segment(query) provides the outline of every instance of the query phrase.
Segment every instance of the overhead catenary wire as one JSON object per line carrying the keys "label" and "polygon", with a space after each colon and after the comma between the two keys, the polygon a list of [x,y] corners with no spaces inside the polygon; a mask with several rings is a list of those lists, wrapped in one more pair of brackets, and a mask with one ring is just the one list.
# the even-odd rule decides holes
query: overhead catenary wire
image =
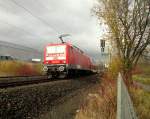
{"label": "overhead catenary wire", "polygon": [[[19,27],[12,24],[10,24],[1,20],[0,21],[1,22],[2,22],[12,27],[14,27],[19,30],[24,31],[22,32],[30,34],[30,36],[33,36],[38,38],[39,39],[44,39],[42,37],[35,34],[33,34]],[[6,38],[10,38],[12,36],[8,37],[10,36],[5,36]],[[37,51],[42,52],[40,50]],[[4,36],[2,35],[0,35],[0,36]],[[16,44],[19,45],[21,44]],[[29,47],[28,45],[27,47]],[[30,47],[31,47],[31,46],[30,45]]]}
{"label": "overhead catenary wire", "polygon": [[11,27],[13,27],[25,33],[30,34],[30,36],[34,36],[40,38],[38,37],[42,38],[42,37],[35,34],[31,34],[33,33],[27,31],[20,27],[9,23],[0,19],[0,23],[3,23]]}
{"label": "overhead catenary wire", "polygon": [[37,16],[34,14],[28,9],[14,0],[11,0],[11,2],[12,2],[18,6],[19,7],[23,9],[27,12],[32,16],[39,20],[40,21],[52,30],[56,32],[57,33],[59,33],[56,29],[52,27],[49,23],[41,18],[42,17]]}
{"label": "overhead catenary wire", "polygon": [[[39,38],[42,39],[44,38],[39,35],[32,33],[27,30],[24,29],[24,28],[17,26],[19,25],[12,24],[8,22],[1,19],[0,18],[0,23],[2,23],[10,27],[12,27],[16,29],[17,29],[17,31],[23,32],[29,34],[30,36],[37,37],[39,40]],[[0,3],[0,5],[1,7],[6,8],[3,4]],[[9,38],[8,35],[7,37]],[[2,35],[1,34],[1,36],[2,36]]]}
{"label": "overhead catenary wire", "polygon": [[[17,30],[17,31],[22,32],[29,34],[31,35],[29,36],[37,37],[41,39],[42,39],[44,38],[39,35],[35,34],[34,34],[30,32],[29,31],[24,29],[25,28],[19,27],[19,26],[8,22],[1,19],[0,18],[0,23],[4,24],[5,25],[10,26],[7,28],[9,29],[9,27],[12,27]],[[11,36],[3,34],[0,35],[1,36],[5,36],[7,38],[11,38]],[[0,7],[1,5],[4,9],[6,7],[4,5],[0,3]],[[34,15],[33,17],[35,17]],[[52,28],[51,27],[51,29],[52,29]],[[18,45],[19,45],[19,44],[18,43]]]}
{"label": "overhead catenary wire", "polygon": [[[44,38],[39,35],[35,34],[34,34],[28,31],[23,28],[18,26],[5,21],[0,19],[0,23],[6,24],[6,25],[14,28],[22,32],[29,34],[31,36],[36,37],[42,39]],[[0,6],[4,8],[3,4],[0,3]]]}
{"label": "overhead catenary wire", "polygon": [[[41,1],[43,0],[34,0],[36,4],[40,4],[42,7],[43,8],[48,11],[51,10],[46,6],[45,6],[43,2]],[[62,33],[58,34],[59,37],[58,38],[62,35],[64,35],[64,33]],[[66,30],[64,29],[63,29],[64,31]],[[69,36],[71,36],[70,33]]]}
{"label": "overhead catenary wire", "polygon": [[[0,24],[1,23],[5,24],[11,27],[15,27],[16,29],[25,33],[30,34],[30,36],[36,37],[42,39],[44,39],[42,37],[35,34],[31,34],[33,33],[27,31],[22,28],[12,24],[10,24],[7,22],[0,20]],[[5,35],[6,38],[10,38],[12,36],[8,37],[9,35],[6,37]],[[17,44],[15,45],[19,45],[21,44]],[[4,36],[2,35],[0,35],[0,36]],[[27,47],[29,48],[28,45]],[[0,42],[1,42],[1,41],[0,40]]]}
{"label": "overhead catenary wire", "polygon": [[[52,30],[58,33],[58,31],[56,29],[52,28],[52,26],[47,22],[40,17],[34,14],[33,15],[33,11],[32,13],[30,9],[28,9],[19,3],[14,0],[8,0],[18,7],[24,10],[33,17],[35,18],[44,24]],[[9,23],[2,20],[0,20],[2,23],[3,21],[3,23],[15,28],[20,30],[31,35],[32,36],[35,36],[39,38],[41,36],[35,35],[37,34],[33,35],[31,34],[33,33],[31,33],[28,31],[27,31],[24,29],[16,25],[12,24]],[[44,7],[46,6],[42,4],[43,7],[48,10],[48,8],[46,7]],[[3,8],[4,7],[3,4],[0,4]],[[40,4],[40,3],[38,0],[39,4]]]}

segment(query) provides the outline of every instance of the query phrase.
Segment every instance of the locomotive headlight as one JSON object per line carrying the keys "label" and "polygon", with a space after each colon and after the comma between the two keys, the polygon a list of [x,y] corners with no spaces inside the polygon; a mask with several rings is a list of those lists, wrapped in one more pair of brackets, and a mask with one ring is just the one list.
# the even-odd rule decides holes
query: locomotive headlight
{"label": "locomotive headlight", "polygon": [[60,71],[64,71],[65,67],[63,66],[61,66],[57,69]]}
{"label": "locomotive headlight", "polygon": [[48,71],[48,67],[46,66],[44,66],[43,69],[43,71],[46,71],[44,72]]}

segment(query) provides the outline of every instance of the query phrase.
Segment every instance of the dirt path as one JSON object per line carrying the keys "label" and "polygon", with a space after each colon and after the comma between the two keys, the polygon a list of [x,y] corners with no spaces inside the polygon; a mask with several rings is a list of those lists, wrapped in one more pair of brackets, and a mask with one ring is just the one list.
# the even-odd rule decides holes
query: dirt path
{"label": "dirt path", "polygon": [[96,90],[98,86],[98,82],[94,82],[92,83],[88,83],[90,84],[86,86],[73,92],[66,96],[60,99],[55,101],[52,106],[50,110],[47,112],[46,112],[37,119],[74,119],[76,113],[78,109],[82,106],[85,99],[89,93],[96,93],[97,90]]}

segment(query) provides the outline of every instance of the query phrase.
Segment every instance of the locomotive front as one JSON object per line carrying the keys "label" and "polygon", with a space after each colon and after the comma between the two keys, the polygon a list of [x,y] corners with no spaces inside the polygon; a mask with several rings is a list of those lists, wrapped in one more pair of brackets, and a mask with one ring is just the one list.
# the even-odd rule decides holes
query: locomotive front
{"label": "locomotive front", "polygon": [[49,78],[56,77],[64,78],[66,76],[67,72],[66,68],[67,58],[67,45],[65,44],[50,44],[46,46],[44,52],[44,68],[43,68],[44,70],[47,74]]}

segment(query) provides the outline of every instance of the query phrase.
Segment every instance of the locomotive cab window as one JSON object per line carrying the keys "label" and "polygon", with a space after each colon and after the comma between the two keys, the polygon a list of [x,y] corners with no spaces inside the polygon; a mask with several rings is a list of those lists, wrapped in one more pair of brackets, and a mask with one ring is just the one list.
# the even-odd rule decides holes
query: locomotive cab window
{"label": "locomotive cab window", "polygon": [[50,61],[55,60],[66,60],[66,45],[58,45],[52,46],[54,45],[50,46],[47,46],[46,49],[46,60],[52,60]]}
{"label": "locomotive cab window", "polygon": [[64,53],[65,51],[65,46],[51,46],[47,47],[47,53]]}

